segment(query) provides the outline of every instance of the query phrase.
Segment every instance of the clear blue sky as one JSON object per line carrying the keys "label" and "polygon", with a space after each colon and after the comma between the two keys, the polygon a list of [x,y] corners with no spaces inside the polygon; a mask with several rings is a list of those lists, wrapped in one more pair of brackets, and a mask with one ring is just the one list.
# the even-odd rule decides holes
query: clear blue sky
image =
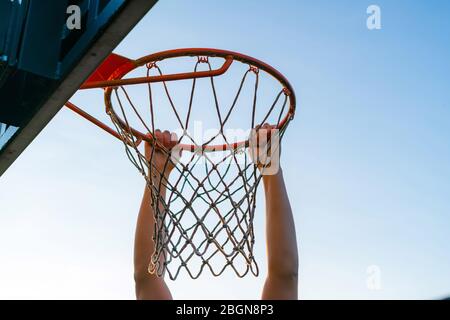
{"label": "clear blue sky", "polygon": [[[167,0],[159,2],[119,46],[114,52],[134,58],[161,50],[183,47],[216,47],[250,54],[275,66],[289,78],[299,97],[298,113],[285,136],[282,161],[296,222],[300,252],[300,294],[302,298],[375,298],[438,298],[450,294],[450,165],[450,19],[450,2],[444,0],[422,1],[255,1],[184,1]],[[132,246],[135,221],[143,188],[141,178],[128,162],[120,144],[67,110],[62,110],[0,180],[0,298],[133,298]],[[262,277],[239,279],[231,274],[212,280],[208,275],[195,282],[184,278],[169,284],[175,298],[259,298],[265,272],[264,221],[261,202],[256,220],[257,244],[256,256],[262,268]],[[372,4],[380,5],[382,14],[382,30],[370,31],[366,28],[366,8]],[[367,268],[373,265],[380,269],[380,290],[369,290]],[[90,112],[102,116],[101,97],[97,106],[92,99],[74,97],[74,101],[87,106]]]}

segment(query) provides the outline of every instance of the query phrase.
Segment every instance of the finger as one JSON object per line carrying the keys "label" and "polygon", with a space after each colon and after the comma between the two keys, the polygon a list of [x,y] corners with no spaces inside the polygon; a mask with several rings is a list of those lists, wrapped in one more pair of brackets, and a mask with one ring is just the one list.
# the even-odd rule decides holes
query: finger
{"label": "finger", "polygon": [[148,142],[153,140],[153,136],[149,133],[147,135],[146,133],[144,140],[143,138],[145,145],[146,149],[149,145],[150,143]]}
{"label": "finger", "polygon": [[266,131],[266,136],[268,140],[270,140],[272,136],[273,130],[277,128],[275,127],[277,126],[266,123],[265,125],[264,123],[264,128]]}
{"label": "finger", "polygon": [[173,131],[170,135],[170,148],[171,148],[175,147],[178,143],[178,137],[176,133],[174,132]]}
{"label": "finger", "polygon": [[154,140],[153,134],[149,133],[144,136],[148,139],[144,139],[144,144],[145,156],[147,159],[151,157],[150,156],[152,151],[152,143]]}
{"label": "finger", "polygon": [[270,133],[272,128],[273,128],[273,126],[267,123],[266,122],[263,126],[264,130],[266,130],[266,132],[268,135],[268,137]]}
{"label": "finger", "polygon": [[157,141],[161,140],[161,136],[162,136],[161,130],[157,129],[154,131],[154,137],[156,141]]}
{"label": "finger", "polygon": [[155,147],[155,151],[160,151],[161,147],[165,146],[164,145],[164,136],[161,130],[160,129],[156,129],[154,132],[153,139],[154,144],[152,145]]}
{"label": "finger", "polygon": [[171,135],[169,131],[165,130],[163,133],[163,144],[165,148],[170,149],[171,139]]}
{"label": "finger", "polygon": [[263,125],[259,125],[257,129],[256,142],[258,147],[259,147],[261,142],[265,140],[264,135],[265,135],[267,131],[266,126],[268,124],[261,124]]}

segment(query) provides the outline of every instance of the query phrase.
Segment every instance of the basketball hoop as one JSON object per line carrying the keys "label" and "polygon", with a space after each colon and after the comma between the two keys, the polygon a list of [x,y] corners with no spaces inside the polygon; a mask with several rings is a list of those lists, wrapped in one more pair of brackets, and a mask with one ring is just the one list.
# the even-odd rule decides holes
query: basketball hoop
{"label": "basketball hoop", "polygon": [[[249,83],[254,79],[247,94],[251,99],[248,129],[253,129],[271,120],[281,139],[289,123],[293,119],[296,105],[294,90],[285,77],[268,64],[242,54],[223,50],[194,48],[163,51],[135,60],[112,54],[79,89],[103,88],[106,111],[114,126],[110,127],[68,101],[66,106],[122,141],[128,158],[143,176],[152,196],[152,205],[155,216],[155,251],[152,256],[149,271],[161,277],[166,271],[171,279],[176,279],[182,270],[186,270],[190,277],[197,279],[206,267],[216,277],[230,267],[241,278],[250,272],[256,276],[259,270],[253,254],[254,240],[253,224],[256,205],[256,192],[264,170],[259,170],[247,151],[253,141],[248,138],[232,142],[225,131],[233,114],[240,121],[244,112],[235,115],[237,106]],[[171,150],[160,148],[167,158],[165,166],[171,163],[175,168],[168,178],[153,165],[154,151],[147,159],[140,145],[142,141],[159,146],[155,133],[155,114],[162,111],[155,109],[157,85],[181,131],[177,146],[177,150],[183,150],[185,161],[178,161],[171,157]],[[211,93],[213,109],[218,127],[217,134],[198,142],[189,132],[196,90],[203,78]],[[232,74],[237,93],[226,92],[234,98],[224,111],[217,88],[217,81],[228,74]],[[184,108],[186,116],[182,117],[168,85],[173,82],[185,87],[190,94]],[[274,90],[272,102],[264,102],[262,107],[257,104],[262,98],[257,94],[262,74],[267,77]],[[165,73],[165,65],[172,62],[177,69],[190,68],[187,72]],[[241,71],[241,81],[236,83],[234,75]],[[202,101],[206,100],[207,94],[202,91]],[[211,118],[205,110],[204,118]],[[132,76],[140,71],[144,75]],[[257,120],[263,106],[265,110]],[[140,108],[146,106],[143,112]]]}

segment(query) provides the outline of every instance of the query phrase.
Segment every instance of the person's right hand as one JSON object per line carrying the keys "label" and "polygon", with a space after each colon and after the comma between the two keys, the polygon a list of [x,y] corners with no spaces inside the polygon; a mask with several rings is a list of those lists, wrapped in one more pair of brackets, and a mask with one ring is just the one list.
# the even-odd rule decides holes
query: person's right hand
{"label": "person's right hand", "polygon": [[173,148],[177,145],[178,139],[177,135],[168,131],[161,132],[161,130],[157,129],[154,134],[153,141],[150,143],[145,140],[145,156],[147,160],[151,162],[152,170],[156,169],[159,172],[155,172],[155,177],[159,176],[163,173],[166,178],[168,178],[175,165],[171,158],[171,152]]}
{"label": "person's right hand", "polygon": [[278,145],[279,143],[278,138],[279,138],[276,126],[266,123],[261,126],[257,126],[252,132],[250,138],[250,144],[249,149],[251,157],[256,166],[260,169],[270,164],[271,161],[274,154],[273,151],[277,152]]}

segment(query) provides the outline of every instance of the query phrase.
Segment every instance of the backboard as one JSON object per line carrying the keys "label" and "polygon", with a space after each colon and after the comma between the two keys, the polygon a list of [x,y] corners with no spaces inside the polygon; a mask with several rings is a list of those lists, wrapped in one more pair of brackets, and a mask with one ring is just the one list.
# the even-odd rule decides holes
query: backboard
{"label": "backboard", "polygon": [[[112,51],[137,23],[153,6],[158,0],[0,0],[0,174],[1,176],[95,69]],[[80,17],[78,25],[68,23],[78,12]]]}

